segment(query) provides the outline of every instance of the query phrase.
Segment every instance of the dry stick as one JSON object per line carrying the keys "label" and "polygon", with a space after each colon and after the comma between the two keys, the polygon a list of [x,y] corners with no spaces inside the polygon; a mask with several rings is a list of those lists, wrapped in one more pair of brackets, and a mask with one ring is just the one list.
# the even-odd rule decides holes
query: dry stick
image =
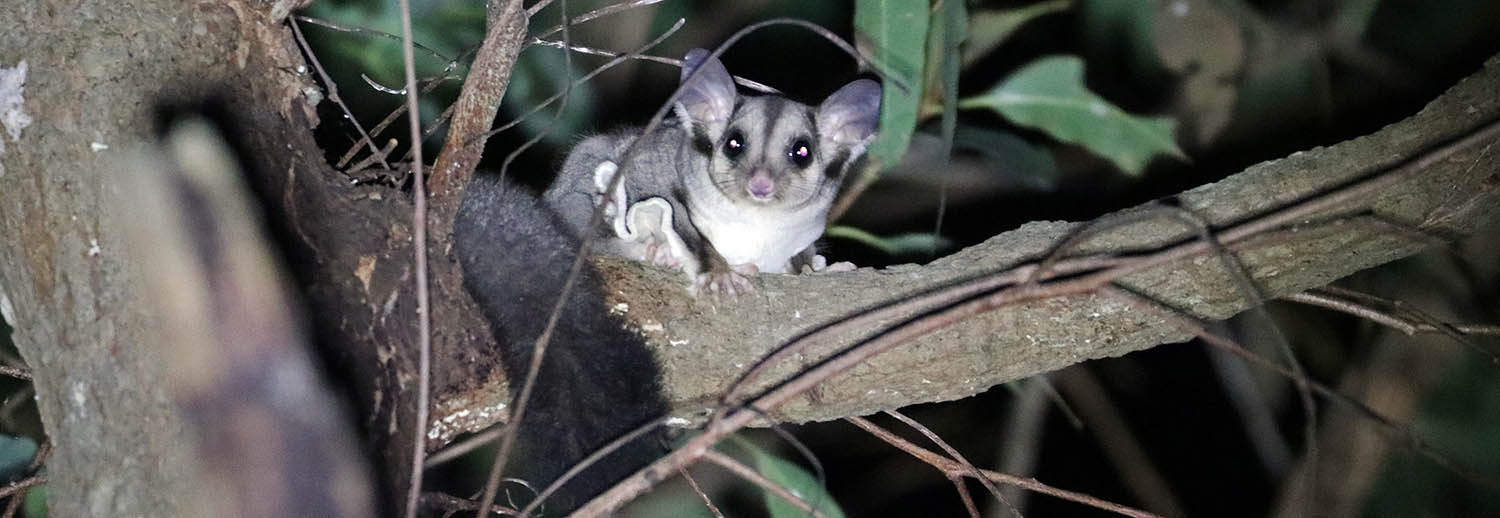
{"label": "dry stick", "polygon": [[4,375],[23,380],[31,380],[33,379],[31,371],[29,369],[14,367],[6,365],[0,365],[0,375]]}
{"label": "dry stick", "polygon": [[[1353,298],[1358,298],[1373,304],[1380,304],[1389,306],[1406,315],[1410,318],[1418,321],[1416,325],[1445,335],[1462,344],[1490,358],[1492,363],[1500,364],[1500,358],[1493,353],[1474,342],[1464,335],[1473,333],[1466,333],[1451,324],[1445,323],[1419,308],[1412,307],[1403,301],[1399,300],[1391,300],[1339,287],[1329,286],[1325,291]],[[1500,326],[1477,326],[1482,330],[1487,328],[1488,334],[1500,335]],[[1409,335],[1413,333],[1408,331]]]}
{"label": "dry stick", "polygon": [[[601,73],[630,59],[640,57],[640,53],[648,49],[653,48],[678,31],[686,23],[684,19],[680,18],[668,30],[636,51],[617,55],[609,61],[571,82],[570,87],[575,87],[590,80]],[[498,127],[485,133],[483,137],[489,137],[509,129],[561,99],[564,95],[560,92],[550,97],[533,107],[525,113]]]}
{"label": "dry stick", "polygon": [[[568,25],[578,25],[606,16],[632,9],[659,3],[663,0],[630,0],[609,5],[575,16],[568,16],[564,13],[565,18],[562,24],[546,29],[535,35],[535,39],[545,38],[554,34],[564,31],[564,27]],[[535,12],[528,8],[528,16],[535,16]],[[531,9],[541,9],[537,5]]]}
{"label": "dry stick", "polygon": [[999,501],[1007,507],[1010,512],[1018,518],[1022,518],[1021,512],[1005,498],[994,482],[983,476],[978,469],[955,449],[934,432],[920,423],[895,410],[887,410],[885,413],[900,421],[923,435],[946,452],[952,460],[956,461],[970,476],[980,481],[989,492]]}
{"label": "dry stick", "polygon": [[[413,448],[405,517],[415,518],[419,507],[426,442],[426,428],[429,417],[431,336],[430,309],[428,287],[426,226],[426,196],[423,178],[423,157],[420,147],[419,133],[421,129],[417,96],[412,39],[412,30],[409,0],[399,0],[403,38],[403,58],[407,96],[408,119],[415,156],[412,166],[416,181],[414,181],[413,236],[415,256],[415,276],[419,331],[418,340],[418,374],[417,411],[414,426]],[[481,512],[480,517],[488,513]]]}
{"label": "dry stick", "polygon": [[[371,129],[376,134],[381,133],[388,126],[405,113],[407,107],[405,102],[396,108]],[[429,93],[448,80],[458,78],[456,76],[446,74],[425,82],[421,89],[422,94]],[[354,144],[341,158],[336,166],[341,167],[349,162],[357,153],[359,149],[367,140],[362,139]],[[423,133],[424,138],[431,133],[432,129],[428,129]],[[451,105],[445,113],[451,113]],[[359,170],[358,166],[350,169]],[[433,125],[440,124],[436,120]],[[420,147],[414,144],[410,147]],[[408,149],[408,156],[412,152]],[[444,119],[440,116],[439,120]]]}
{"label": "dry stick", "polygon": [[[1423,322],[1412,322],[1404,317],[1334,295],[1330,290],[1317,289],[1290,295],[1281,298],[1291,301],[1325,308],[1356,316],[1399,331],[1409,336],[1432,333],[1442,333],[1445,327],[1463,335],[1488,336],[1500,336],[1500,325],[1439,322],[1435,324],[1429,322],[1424,317]],[[1481,349],[1492,361],[1496,361],[1495,355],[1489,351]],[[1402,308],[1413,312],[1413,308]]]}
{"label": "dry stick", "polygon": [[[1085,494],[1056,488],[1042,483],[1033,478],[1016,476],[987,470],[978,471],[985,478],[1004,484],[1107,511],[1136,518],[1162,518],[1158,515],[1107,501]],[[962,476],[974,476],[970,471],[955,461],[910,442],[862,417],[852,416],[844,419],[880,439],[947,474],[956,474]]]}
{"label": "dry stick", "polygon": [[[403,41],[402,36],[364,27],[345,25],[330,21],[299,14],[292,16],[293,19],[337,31],[378,37],[393,40],[399,43]],[[455,61],[436,50],[416,42],[411,42],[414,48],[425,52],[439,60],[451,63]]]}
{"label": "dry stick", "polygon": [[955,490],[969,515],[972,518],[980,518],[980,513],[971,494],[970,493],[962,475],[950,474],[946,478],[954,485]]}
{"label": "dry stick", "polygon": [[[438,492],[426,492],[421,495],[422,502],[429,508],[436,508],[451,513],[459,511],[478,511],[478,503],[472,500],[458,497]],[[514,509],[501,506],[496,506],[490,513],[497,516],[507,516],[514,515]]]}
{"label": "dry stick", "polygon": [[429,469],[453,460],[488,444],[499,438],[502,434],[502,427],[492,427],[478,433],[455,442],[428,456],[424,468]]}
{"label": "dry stick", "polygon": [[[1363,403],[1313,380],[1308,380],[1309,387],[1316,393],[1335,402],[1347,405],[1358,413],[1380,425],[1384,429],[1402,438],[1408,446],[1441,467],[1474,483],[1490,488],[1500,488],[1500,480],[1491,475],[1478,472],[1442,455],[1414,433]],[[1101,293],[1126,303],[1138,309],[1149,311],[1179,328],[1214,346],[1219,347],[1285,377],[1291,378],[1296,375],[1280,365],[1254,354],[1233,340],[1210,332],[1194,320],[1162,306],[1155,301],[1118,287],[1111,285],[1100,288]]]}
{"label": "dry stick", "polygon": [[[3,513],[0,513],[0,518],[12,518],[20,508],[25,498],[25,494],[14,494],[27,488],[46,483],[48,479],[43,475],[38,475],[11,484],[0,490],[0,498],[7,496],[12,496],[5,508]],[[38,454],[38,459],[42,456]],[[31,468],[34,472],[35,467]]]}
{"label": "dry stick", "polygon": [[[43,443],[28,465],[27,472],[34,473],[43,465],[53,452],[53,447],[50,440]],[[12,518],[20,508],[24,500],[24,496],[18,495],[10,501],[9,501],[3,513],[0,513],[0,518]]]}
{"label": "dry stick", "polygon": [[1492,365],[1500,365],[1500,358],[1459,332],[1453,327],[1438,320],[1429,314],[1413,308],[1408,308],[1400,301],[1396,301],[1396,308],[1405,310],[1425,325],[1435,328],[1438,332],[1463,345],[1490,358]]}
{"label": "dry stick", "polygon": [[24,495],[17,495],[7,502],[3,512],[0,512],[0,518],[13,518],[19,510],[25,499]]}
{"label": "dry stick", "polygon": [[[367,142],[372,153],[379,154],[380,150],[376,147],[369,135],[342,100],[338,92],[338,88],[325,71],[310,46],[306,41],[295,18],[289,18],[288,22],[293,30],[293,34],[326,87],[328,92],[327,98],[335,102],[343,112],[345,116],[357,130],[363,140]],[[391,168],[382,155],[380,162],[387,169]]]}
{"label": "dry stick", "polygon": [[688,472],[685,468],[680,468],[679,474],[689,485],[692,490],[701,498],[706,506],[716,518],[725,518],[725,515],[715,506],[707,493],[703,490],[692,476]]}
{"label": "dry stick", "polygon": [[509,83],[510,76],[525,36],[527,20],[521,0],[486,0],[486,33],[483,41],[476,51],[460,95],[454,106],[454,115],[449,124],[450,131],[430,175],[426,180],[435,196],[448,197],[461,190],[473,173],[481,157],[484,145],[483,140],[470,147],[469,139],[474,135],[482,133],[491,125]]}
{"label": "dry stick", "polygon": [[645,491],[678,467],[693,462],[720,439],[750,423],[755,417],[770,412],[825,380],[849,370],[875,356],[930,332],[959,322],[975,315],[1020,302],[1057,296],[1083,293],[1097,288],[1101,283],[1101,275],[1128,268],[1120,267],[1108,272],[1057,283],[1052,289],[1010,289],[933,314],[914,319],[872,338],[859,342],[813,368],[798,375],[758,398],[750,405],[753,410],[739,410],[710,422],[701,435],[690,440],[683,446],[624,480],[577,512],[576,516],[599,516],[612,511],[629,499]]}
{"label": "dry stick", "polygon": [[[578,45],[565,45],[559,41],[545,40],[538,38],[533,38],[527,42],[527,46],[536,45],[569,50],[577,53],[609,57],[619,57],[624,54],[615,52]],[[780,91],[768,85],[735,75],[730,75],[736,84],[767,94],[780,95]],[[682,66],[683,60],[652,55],[639,55],[631,58],[632,59],[666,64],[678,67]]]}
{"label": "dry stick", "polygon": [[[1116,279],[1153,267],[1212,252],[1210,245],[1195,240],[1144,256],[1134,257],[1106,269],[1042,286],[1017,286],[910,321],[847,348],[834,357],[792,378],[758,398],[752,405],[760,412],[768,412],[826,379],[850,369],[868,359],[907,341],[973,316],[1016,303],[1053,297],[1088,293],[1107,286]],[[1230,244],[1284,226],[1339,206],[1373,198],[1384,188],[1418,173],[1474,144],[1500,136],[1500,121],[1494,121],[1476,129],[1463,138],[1439,146],[1412,159],[1336,189],[1229,228],[1219,234],[1222,243]],[[745,410],[740,410],[709,422],[703,433],[669,454],[629,477],[579,510],[577,516],[597,516],[615,509],[676,469],[697,459],[718,440],[749,423],[758,414]],[[1024,266],[979,278],[969,283],[990,283],[1028,271],[1036,265]],[[820,331],[806,335],[784,346],[783,350],[797,350],[823,337]],[[1378,414],[1368,415],[1373,419],[1383,420]],[[1442,457],[1427,449],[1427,455]],[[1452,465],[1445,458],[1440,465]]]}
{"label": "dry stick", "polygon": [[550,4],[552,0],[540,0],[531,7],[527,9],[526,13],[528,17],[533,17],[544,8]]}
{"label": "dry stick", "polygon": [[754,469],[723,453],[716,450],[710,449],[704,453],[703,459],[721,467],[777,496],[802,511],[816,518],[827,518],[826,514],[798,495],[764,476]]}
{"label": "dry stick", "polygon": [[[678,31],[685,24],[685,19],[680,18],[661,35],[649,42],[636,52],[622,53],[608,53],[614,58],[571,82],[570,87],[576,87],[590,80],[607,70],[632,59],[644,59],[648,57],[641,54],[647,49],[653,48]],[[471,139],[487,138],[508,130],[549,106],[563,98],[563,92],[559,92],[542,101],[526,112],[514,118],[508,122]],[[587,47],[569,46],[564,45],[560,47],[578,52]]]}
{"label": "dry stick", "polygon": [[[446,81],[459,78],[451,73],[461,61],[479,49],[479,45],[469,49],[456,58],[450,59],[434,50],[417,44],[417,47],[427,51],[437,58],[448,62],[442,74],[434,79],[421,81],[423,93],[428,93]],[[608,14],[612,14],[628,9],[658,2],[662,0],[634,0],[601,8],[570,19],[568,25],[577,25]],[[344,26],[300,15],[299,19],[338,30],[398,39],[398,36],[367,28]],[[455,105],[451,105],[423,132],[423,139],[434,133],[447,119],[452,113]],[[394,110],[385,120],[374,128],[373,133],[379,134],[389,122],[405,111],[404,105]],[[353,146],[338,162],[340,167],[351,159],[357,150],[366,141],[362,139]],[[584,47],[575,47],[574,51],[585,53],[593,53],[604,52]],[[559,32],[561,25],[543,32],[543,36]],[[523,47],[539,43],[550,45],[554,42],[538,42],[534,37],[532,41],[525,43]],[[749,82],[751,87],[770,88],[758,83]],[[651,56],[643,56],[642,59],[667,60]],[[737,82],[746,84],[746,80],[736,78]],[[410,157],[410,152],[405,156]]]}
{"label": "dry stick", "polygon": [[[512,151],[503,159],[500,171],[500,177],[505,178],[512,162],[527,150],[547,136],[551,134],[564,114],[569,103],[573,87],[572,77],[572,52],[563,52],[563,62],[562,71],[565,81],[557,109],[557,114],[539,131]],[[568,28],[570,24],[566,11],[567,7],[566,0],[559,4],[559,11],[562,17],[560,26],[561,30],[562,41],[565,47],[571,46]]]}
{"label": "dry stick", "polygon": [[45,475],[37,475],[7,485],[0,489],[0,498],[10,496],[22,490],[38,485],[47,483],[48,479]]}

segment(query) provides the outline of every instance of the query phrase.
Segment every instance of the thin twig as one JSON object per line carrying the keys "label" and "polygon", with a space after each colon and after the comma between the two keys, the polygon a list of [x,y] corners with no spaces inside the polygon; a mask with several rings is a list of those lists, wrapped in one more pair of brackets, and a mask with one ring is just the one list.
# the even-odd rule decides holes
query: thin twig
{"label": "thin twig", "polygon": [[29,369],[4,365],[0,365],[0,375],[4,375],[23,380],[31,380],[33,379],[31,371]]}
{"label": "thin twig", "polygon": [[28,488],[47,483],[49,479],[44,475],[37,475],[0,487],[0,498],[10,496]]}
{"label": "thin twig", "polygon": [[[1162,518],[1158,515],[1107,501],[1085,494],[1056,488],[1042,483],[1033,478],[1015,476],[988,470],[978,470],[982,476],[999,483],[1013,486],[1099,509],[1135,518]],[[921,447],[861,417],[853,416],[844,419],[880,439],[947,474],[954,474],[967,477],[973,476],[970,471],[951,459]]]}
{"label": "thin twig", "polygon": [[455,442],[428,456],[424,467],[429,469],[455,459],[484,446],[498,439],[502,434],[502,427],[492,427],[478,433]]}
{"label": "thin twig", "polygon": [[993,481],[983,476],[978,468],[971,463],[955,449],[934,432],[920,423],[895,410],[887,410],[885,413],[900,421],[920,433],[942,449],[948,454],[949,458],[957,462],[961,468],[967,471],[969,476],[979,481],[999,501],[1007,507],[1010,512],[1018,518],[1022,518],[1022,513],[1009,502]]}
{"label": "thin twig", "polygon": [[[572,74],[572,52],[562,52],[563,64],[561,68],[564,83],[556,114],[552,119],[548,120],[545,126],[505,156],[499,172],[501,178],[505,178],[513,161],[537,143],[552,133],[565,113],[570,100],[573,89]],[[569,19],[566,13],[567,9],[566,0],[562,0],[558,7],[562,17],[560,27],[563,46],[568,47],[572,45],[569,35]]]}
{"label": "thin twig", "polygon": [[[621,57],[626,55],[629,59],[647,61],[681,67],[684,60],[644,54],[630,56],[626,54],[579,45],[565,45],[559,41],[545,40],[533,37],[527,44],[570,50],[577,53],[607,57]],[[775,88],[737,75],[730,75],[735,83],[759,92],[779,96],[782,92]]]}
{"label": "thin twig", "polygon": [[[379,37],[392,40],[398,43],[404,42],[402,36],[364,27],[345,25],[330,21],[299,14],[292,17],[296,20],[305,22],[337,31]],[[455,60],[444,55],[440,52],[425,45],[415,42],[411,42],[414,48],[425,52],[437,59],[452,64]]]}
{"label": "thin twig", "polygon": [[[421,494],[421,501],[426,508],[451,512],[460,511],[477,511],[479,507],[478,503],[472,500],[437,492],[426,492]],[[515,515],[515,509],[503,506],[496,506],[490,511],[493,516],[511,516]]]}
{"label": "thin twig", "polygon": [[[1428,316],[1417,321],[1362,303],[1334,294],[1339,292],[1328,289],[1316,289],[1283,297],[1287,300],[1334,310],[1356,316],[1401,332],[1407,335],[1444,333],[1447,329],[1462,335],[1483,336],[1500,336],[1500,325],[1436,322]],[[1493,363],[1500,364],[1500,358],[1494,353],[1467,340],[1460,341],[1484,355]],[[1425,316],[1426,314],[1404,305],[1403,311]],[[1388,304],[1395,305],[1395,302],[1366,295]]]}
{"label": "thin twig", "polygon": [[[34,473],[43,465],[53,452],[52,442],[50,440],[43,443],[28,465],[27,472]],[[7,503],[3,513],[0,513],[0,518],[12,518],[17,513],[25,499],[23,495],[17,495]],[[46,479],[42,479],[40,483],[44,483]]]}
{"label": "thin twig", "polygon": [[[606,16],[636,8],[659,3],[663,0],[628,0],[595,9],[591,11],[574,16],[568,16],[564,13],[564,23],[546,29],[535,35],[538,38],[545,38],[554,34],[564,31],[566,26],[578,25]],[[536,12],[531,9],[539,10],[549,2],[542,2],[528,10],[528,16],[535,16]]]}
{"label": "thin twig", "polygon": [[[641,52],[654,47],[679,30],[685,24],[685,19],[679,19],[668,30],[636,51],[617,56],[573,81],[570,86],[575,87],[590,80],[597,75],[634,57],[639,57]],[[510,121],[486,132],[476,138],[487,138],[512,128],[531,116],[563,98],[563,93],[559,92],[539,103],[526,112],[516,117]]]}
{"label": "thin twig", "polygon": [[[373,133],[378,135],[388,126],[406,112],[407,107],[406,103],[402,103],[371,129]],[[429,93],[448,80],[457,78],[457,76],[446,74],[433,80],[425,82],[421,89],[422,94]],[[366,140],[362,139],[355,143],[351,147],[340,159],[336,164],[336,167],[342,167],[352,160]],[[431,132],[430,128],[424,135],[424,139]],[[357,166],[349,169],[360,170]],[[416,144],[411,147],[418,147]],[[439,123],[434,121],[434,125]]]}
{"label": "thin twig", "polygon": [[684,467],[679,470],[680,476],[688,483],[692,491],[696,493],[703,501],[705,505],[716,518],[725,518],[725,516],[714,504],[709,496],[699,485],[696,481]]}
{"label": "thin twig", "polygon": [[[322,67],[317,57],[305,39],[296,18],[289,18],[288,22],[299,45],[303,50],[319,76],[322,80],[328,92],[327,98],[337,104],[343,112],[344,116],[355,128],[364,142],[368,143],[370,151],[375,154],[381,153],[369,135],[340,97],[337,86]],[[382,155],[380,162],[387,170],[391,168]]]}
{"label": "thin twig", "polygon": [[971,518],[980,518],[980,513],[972,496],[964,480],[963,476],[954,474],[947,476],[948,480],[953,484],[958,495],[966,510]]}
{"label": "thin twig", "polygon": [[[429,417],[431,345],[431,325],[428,287],[426,221],[426,197],[423,170],[424,163],[419,136],[421,128],[416,86],[411,18],[409,0],[400,0],[404,67],[410,135],[415,158],[412,163],[414,182],[413,235],[415,258],[415,277],[419,331],[418,340],[418,354],[417,407],[414,428],[412,459],[410,465],[410,483],[407,494],[405,513],[406,518],[415,518],[419,507],[426,447],[426,429]],[[481,506],[480,516],[488,515],[488,504]]]}
{"label": "thin twig", "polygon": [[819,509],[813,507],[809,502],[773,481],[766,478],[757,471],[731,457],[716,450],[711,449],[704,452],[703,459],[721,467],[777,496],[802,511],[816,518],[827,518],[826,514]]}
{"label": "thin twig", "polygon": [[[1410,448],[1426,457],[1440,467],[1477,484],[1490,488],[1500,488],[1500,480],[1491,475],[1479,472],[1461,464],[1441,454],[1413,432],[1361,402],[1313,380],[1307,380],[1308,386],[1316,393],[1332,401],[1345,405],[1379,425],[1383,429],[1401,438]],[[1101,287],[1101,293],[1126,303],[1137,309],[1148,311],[1184,331],[1192,334],[1209,344],[1224,349],[1261,367],[1288,378],[1294,378],[1295,374],[1283,366],[1254,354],[1232,339],[1211,333],[1193,319],[1161,306],[1156,302],[1121,288],[1113,286]]]}

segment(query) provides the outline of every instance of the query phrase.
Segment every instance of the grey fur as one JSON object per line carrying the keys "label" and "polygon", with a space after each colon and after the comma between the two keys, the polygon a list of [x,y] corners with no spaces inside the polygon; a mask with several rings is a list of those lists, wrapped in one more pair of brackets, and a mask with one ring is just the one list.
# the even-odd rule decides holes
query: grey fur
{"label": "grey fur", "polygon": [[[873,134],[879,113],[880,86],[869,80],[855,80],[828,97],[818,108],[775,96],[738,96],[731,77],[717,59],[708,59],[706,50],[696,49],[686,54],[683,93],[674,108],[676,116],[648,135],[634,128],[588,138],[573,148],[552,188],[543,197],[579,235],[592,234],[604,238],[604,250],[642,260],[643,248],[621,241],[608,225],[589,229],[593,206],[604,194],[594,181],[599,165],[613,161],[624,176],[625,207],[615,207],[613,213],[619,218],[630,205],[657,197],[671,205],[672,230],[688,250],[687,256],[674,258],[689,275],[729,276],[732,271],[792,272],[812,256],[812,244],[824,232],[827,212],[848,169],[858,161]],[[621,157],[632,136],[640,139],[630,157]],[[793,155],[804,145],[810,155],[800,163]],[[739,145],[734,157],[726,149],[732,139]],[[703,70],[694,77],[688,76],[700,66]]]}

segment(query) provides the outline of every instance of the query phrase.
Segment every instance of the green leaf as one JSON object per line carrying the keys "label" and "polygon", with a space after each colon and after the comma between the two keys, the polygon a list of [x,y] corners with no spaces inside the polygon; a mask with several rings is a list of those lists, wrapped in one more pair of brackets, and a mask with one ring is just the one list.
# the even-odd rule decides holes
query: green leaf
{"label": "green leaf", "polygon": [[0,435],[0,481],[10,481],[19,478],[26,470],[39,449],[37,445],[31,438]]}
{"label": "green leaf", "polygon": [[857,44],[862,54],[883,66],[883,70],[893,75],[908,87],[904,90],[890,81],[884,81],[880,125],[875,142],[869,147],[868,154],[877,167],[897,163],[904,153],[916,126],[921,97],[926,38],[929,16],[927,0],[856,0],[854,20]]}
{"label": "green leaf", "polygon": [[886,255],[895,256],[904,256],[922,254],[929,254],[935,251],[940,252],[949,249],[953,246],[952,240],[941,236],[936,236],[930,233],[915,233],[899,234],[891,236],[881,236],[853,227],[838,225],[827,228],[825,236],[852,240],[878,250]]}
{"label": "green leaf", "polygon": [[1043,15],[1064,11],[1072,7],[1072,0],[1050,0],[1012,9],[986,10],[974,13],[971,19],[969,32],[970,40],[964,51],[963,64],[967,66],[993,51],[1006,41],[1024,24]]}
{"label": "green leaf", "polygon": [[26,491],[23,504],[23,515],[27,518],[47,518],[49,513],[47,503],[48,492],[46,483],[38,486],[33,486]]}
{"label": "green leaf", "polygon": [[[773,455],[767,452],[748,440],[741,439],[733,442],[748,451],[758,471],[769,480],[793,493],[830,518],[841,518],[845,516],[841,509],[814,476],[797,464]],[[810,514],[769,491],[764,491],[763,496],[771,518],[806,518]]]}
{"label": "green leaf", "polygon": [[1161,154],[1186,159],[1174,140],[1175,123],[1169,118],[1150,118],[1131,115],[1089,91],[1083,86],[1083,60],[1073,56],[1053,56],[1039,59],[1021,69],[982,95],[959,102],[962,109],[985,108],[995,111],[1015,124],[1039,130],[1061,141],[1079,145],[1109,160],[1130,175],[1139,175],[1152,157]]}

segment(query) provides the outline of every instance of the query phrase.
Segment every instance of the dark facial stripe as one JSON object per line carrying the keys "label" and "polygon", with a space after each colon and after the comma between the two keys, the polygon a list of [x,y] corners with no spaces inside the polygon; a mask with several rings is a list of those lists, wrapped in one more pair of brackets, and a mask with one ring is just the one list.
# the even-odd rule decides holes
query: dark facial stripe
{"label": "dark facial stripe", "polygon": [[764,123],[763,135],[760,141],[763,159],[771,158],[771,153],[781,152],[771,147],[781,145],[772,141],[773,132],[787,104],[785,99],[777,97],[765,97],[763,119]]}
{"label": "dark facial stripe", "polygon": [[695,150],[700,153],[705,155],[709,155],[713,152],[715,145],[713,141],[702,126],[702,125],[693,125],[691,142]]}
{"label": "dark facial stripe", "polygon": [[824,172],[825,176],[829,178],[837,178],[841,176],[843,172],[845,164],[849,156],[849,151],[845,149],[839,151],[837,155],[830,160]]}

